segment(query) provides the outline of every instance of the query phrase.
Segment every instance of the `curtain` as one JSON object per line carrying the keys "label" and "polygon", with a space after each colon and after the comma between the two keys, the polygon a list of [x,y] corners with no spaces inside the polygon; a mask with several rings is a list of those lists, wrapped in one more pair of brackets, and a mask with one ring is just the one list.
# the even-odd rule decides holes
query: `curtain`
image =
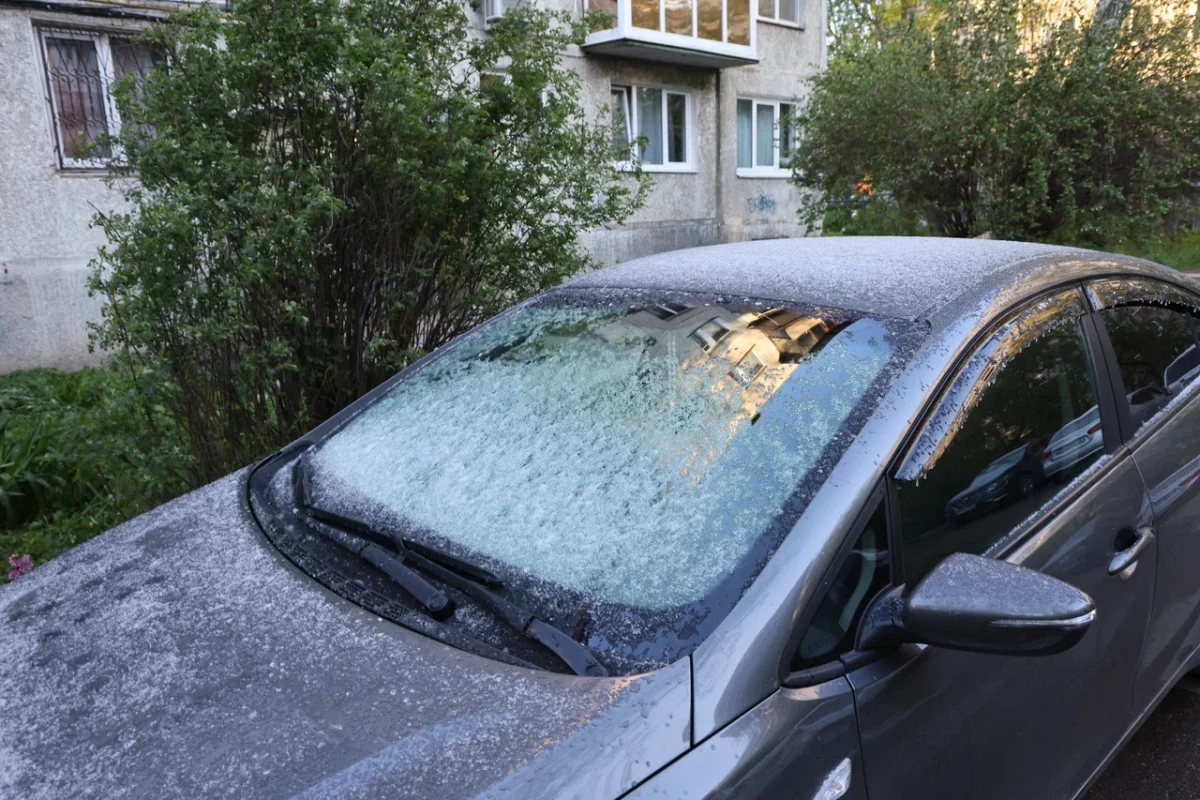
{"label": "curtain", "polygon": [[95,44],[91,39],[46,38],[46,43],[49,78],[53,94],[55,115],[64,159],[87,157],[105,158],[110,155],[108,147],[97,147],[87,152],[88,145],[98,136],[108,130],[103,88]]}
{"label": "curtain", "polygon": [[637,99],[638,136],[646,139],[642,144],[641,159],[643,163],[657,165],[663,163],[663,113],[662,90],[655,88],[637,88]]}
{"label": "curtain", "polygon": [[753,103],[749,100],[737,100],[737,168],[749,168],[753,166]]}

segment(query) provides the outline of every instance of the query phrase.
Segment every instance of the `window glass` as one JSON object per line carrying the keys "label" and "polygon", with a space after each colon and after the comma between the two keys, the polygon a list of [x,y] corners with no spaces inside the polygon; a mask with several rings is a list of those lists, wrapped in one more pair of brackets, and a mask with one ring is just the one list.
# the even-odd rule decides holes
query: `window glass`
{"label": "window glass", "polygon": [[668,130],[668,161],[674,163],[683,163],[687,162],[686,143],[686,98],[683,94],[667,93]]}
{"label": "window glass", "polygon": [[807,315],[784,327],[758,309],[735,305],[699,305],[662,321],[656,307],[614,305],[610,292],[593,301],[549,300],[519,309],[455,345],[393,387],[385,396],[322,445],[314,463],[314,501],[382,513],[411,538],[463,549],[517,582],[524,576],[589,596],[593,616],[599,619],[600,604],[616,602],[651,612],[701,600],[740,568],[766,562],[754,545],[768,528],[793,520],[801,506],[789,499],[810,474],[820,483],[861,425],[855,409],[878,401],[878,386],[897,340],[880,321]]}
{"label": "window glass", "polygon": [[1100,312],[1113,346],[1125,391],[1129,400],[1135,431],[1167,404],[1200,374],[1200,327],[1193,315],[1175,309],[1158,306],[1125,306],[1106,309]]}
{"label": "window glass", "polygon": [[739,99],[737,103],[738,170],[756,169],[756,174],[782,175],[779,171],[787,168],[795,147],[795,105],[767,100]]}
{"label": "window glass", "polygon": [[884,503],[879,503],[848,557],[841,566],[806,631],[792,664],[793,670],[829,661],[852,649],[859,621],[869,601],[891,582],[887,545],[886,518]]}
{"label": "window glass", "polygon": [[794,134],[795,124],[795,112],[793,104],[781,103],[779,115],[779,166],[788,167],[795,145],[795,138]]}
{"label": "window glass", "polygon": [[775,106],[761,104],[756,106],[756,166],[774,166]]}
{"label": "window glass", "polygon": [[798,23],[798,12],[799,0],[779,0],[779,19],[788,22]]}
{"label": "window glass", "polygon": [[597,24],[592,30],[595,31],[615,28],[617,23],[617,5],[616,0],[587,0],[587,7],[589,11],[599,11],[611,16],[608,19]]}
{"label": "window glass", "polygon": [[773,19],[775,18],[775,0],[758,0],[758,15],[760,18]]}
{"label": "window glass", "polygon": [[718,41],[722,40],[722,20],[723,12],[721,0],[699,0],[697,15],[697,22],[698,28],[697,35],[701,38],[708,40]]}
{"label": "window glass", "polygon": [[507,76],[502,73],[483,72],[479,74],[480,91],[502,91],[507,84],[508,80]]}
{"label": "window glass", "polygon": [[681,35],[692,36],[692,0],[665,0],[666,32]]}
{"label": "window glass", "polygon": [[1104,449],[1096,388],[1079,318],[1083,309],[1076,291],[1039,301],[1001,327],[994,337],[971,357],[936,410],[897,475],[905,583],[912,585],[947,555],[957,552],[983,553],[1054,496],[1061,486],[1100,458]]}
{"label": "window glass", "polygon": [[753,166],[753,101],[746,99],[738,99],[737,104],[737,131],[738,135],[737,164],[738,168],[749,168]]}
{"label": "window glass", "polygon": [[128,74],[143,76],[151,71],[155,66],[155,57],[148,45],[127,38],[113,37],[110,40],[112,50],[114,79],[119,80]]}
{"label": "window glass", "polygon": [[624,87],[613,87],[611,92],[610,107],[612,118],[612,138],[614,151],[619,153],[625,152],[629,145],[630,137],[628,89]]}
{"label": "window glass", "polygon": [[640,156],[643,163],[648,164],[659,165],[663,163],[663,95],[662,89],[639,87],[636,92],[638,136],[641,140],[640,147]]}
{"label": "window glass", "polygon": [[632,0],[632,22],[633,26],[645,29],[660,30],[661,25],[659,0]]}
{"label": "window glass", "polygon": [[[160,59],[158,54],[144,43],[127,38],[113,36],[109,39],[112,56],[113,74],[115,80],[119,81],[129,74],[133,76],[134,86],[133,90],[135,97],[142,98],[144,89],[144,79],[153,70]],[[153,134],[153,130],[147,126],[137,126],[143,134]],[[128,124],[127,120],[122,124]]]}
{"label": "window glass", "polygon": [[95,139],[108,131],[108,125],[103,82],[95,41],[89,38],[65,38],[46,36],[47,67],[62,154],[65,159],[91,158],[108,158],[111,154],[109,147],[91,146]]}
{"label": "window glass", "polygon": [[727,0],[727,41],[732,44],[750,45],[750,0]]}

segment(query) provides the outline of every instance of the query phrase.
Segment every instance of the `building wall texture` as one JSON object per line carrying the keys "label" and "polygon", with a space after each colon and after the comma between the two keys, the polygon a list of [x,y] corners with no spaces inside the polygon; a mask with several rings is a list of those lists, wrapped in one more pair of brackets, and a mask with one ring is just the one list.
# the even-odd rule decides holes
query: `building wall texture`
{"label": "building wall texture", "polygon": [[36,12],[0,6],[0,101],[0,372],[42,366],[72,369],[97,360],[88,350],[88,322],[98,316],[100,305],[86,290],[87,264],[105,238],[90,224],[95,211],[118,209],[121,201],[118,187],[109,187],[102,172],[60,172],[33,21],[74,26],[89,21],[76,15]]}
{"label": "building wall texture", "polygon": [[[74,369],[102,358],[88,349],[88,323],[98,318],[102,301],[87,294],[88,264],[105,239],[90,223],[95,213],[121,210],[121,186],[111,185],[103,171],[60,170],[36,24],[97,28],[128,28],[142,23],[94,15],[106,2],[76,0],[77,10],[37,10],[0,2],[0,108],[0,373],[42,366]],[[798,190],[784,177],[738,177],[736,167],[738,98],[787,101],[804,97],[805,80],[825,65],[825,0],[802,0],[804,28],[757,22],[757,64],[717,70],[590,54],[573,47],[563,58],[583,79],[585,108],[602,119],[613,83],[661,86],[688,91],[692,101],[691,138],[694,172],[656,173],[646,205],[620,228],[584,232],[583,241],[600,263],[607,264],[658,252],[721,242],[804,235],[797,220]],[[562,8],[576,9],[575,0],[545,0]],[[482,32],[481,11],[472,18]]]}
{"label": "building wall texture", "polygon": [[784,177],[758,178],[738,177],[736,166],[737,140],[736,103],[738,98],[785,101],[804,100],[807,79],[826,66],[826,17],[824,0],[806,0],[802,18],[806,21],[804,29],[759,21],[757,25],[758,64],[714,70],[584,54],[577,50],[566,54],[583,76],[585,108],[597,109],[607,104],[612,83],[656,85],[690,90],[694,103],[696,173],[654,173],[654,187],[644,207],[619,229],[589,232],[584,238],[599,263],[608,264],[662,251],[732,241],[801,236],[807,231],[798,223],[799,191]]}

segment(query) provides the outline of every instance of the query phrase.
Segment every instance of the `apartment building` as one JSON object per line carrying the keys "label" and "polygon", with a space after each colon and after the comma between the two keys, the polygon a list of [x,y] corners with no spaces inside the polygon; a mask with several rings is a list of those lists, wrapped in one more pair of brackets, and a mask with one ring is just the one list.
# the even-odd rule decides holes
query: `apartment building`
{"label": "apartment building", "polygon": [[[787,160],[794,136],[788,121],[808,77],[825,65],[825,0],[482,0],[468,7],[470,23],[484,36],[489,25],[519,2],[536,2],[581,13],[591,4],[615,16],[611,27],[592,33],[584,46],[563,54],[583,78],[585,106],[613,126],[614,135],[645,143],[639,158],[655,184],[644,208],[620,229],[585,232],[585,243],[603,264],[661,251],[719,242],[800,235],[797,189],[788,182]],[[101,163],[85,158],[82,143],[121,124],[108,87],[128,71],[152,68],[151,54],[129,36],[188,3],[159,0],[0,0],[0,271],[0,372],[39,366],[75,368],[98,359],[87,351],[88,322],[99,317],[100,301],[86,293],[87,264],[105,239],[90,223],[95,212],[121,208],[121,186],[110,186]]]}
{"label": "apartment building", "polygon": [[[787,163],[794,140],[790,119],[805,90],[805,80],[826,66],[825,0],[547,0],[568,9],[596,8],[614,16],[612,26],[590,34],[584,46],[564,55],[583,78],[585,108],[607,107],[615,135],[647,141],[641,156],[642,167],[653,174],[654,187],[644,207],[622,228],[588,233],[587,244],[600,262],[611,263],[666,250],[722,242],[804,235],[797,217],[799,191],[790,183]],[[483,25],[509,0],[485,0],[478,12]]]}

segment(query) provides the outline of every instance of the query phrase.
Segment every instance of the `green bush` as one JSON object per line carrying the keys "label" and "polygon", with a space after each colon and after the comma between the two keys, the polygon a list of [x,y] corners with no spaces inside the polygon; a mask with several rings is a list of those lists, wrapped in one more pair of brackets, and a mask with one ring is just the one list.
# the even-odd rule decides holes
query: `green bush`
{"label": "green bush", "polygon": [[95,263],[91,287],[107,300],[96,339],[128,373],[140,375],[139,397],[164,409],[186,436],[195,483],[244,465],[328,417],[408,362],[532,293],[548,288],[590,263],[578,240],[580,231],[620,222],[643,202],[645,177],[617,171],[610,129],[588,120],[580,101],[580,78],[560,57],[569,46],[583,41],[589,21],[567,13],[522,9],[505,15],[484,38],[469,35],[463,5],[455,0],[240,0],[223,19],[205,7],[148,33],[167,66],[117,89],[124,129],[114,170],[140,179],[126,191],[131,212],[96,217],[109,239]]}
{"label": "green bush", "polygon": [[[938,12],[920,25],[901,17],[882,35],[849,39],[826,72],[814,78],[810,100],[801,112],[799,150],[793,162],[797,184],[812,191],[802,213],[807,224],[825,223],[826,233],[912,230],[915,220],[937,235],[975,236],[989,231],[994,237],[1103,246],[1175,236],[1200,195],[1200,60],[1193,30],[1195,14],[1183,0],[1138,0],[1109,7],[1127,11],[1076,25],[1052,24],[1039,0],[1000,0],[994,3],[938,3]],[[875,192],[870,203],[860,202],[865,191]]]}
{"label": "green bush", "polygon": [[1146,241],[1117,243],[1112,249],[1119,252],[1151,260],[1180,270],[1191,271],[1200,271],[1200,232],[1191,232],[1177,237],[1162,237]]}
{"label": "green bush", "polygon": [[169,416],[137,403],[130,380],[107,370],[89,369],[73,373],[37,369],[0,376],[0,556],[29,552],[38,564],[66,549],[189,488],[186,478],[187,457]]}

